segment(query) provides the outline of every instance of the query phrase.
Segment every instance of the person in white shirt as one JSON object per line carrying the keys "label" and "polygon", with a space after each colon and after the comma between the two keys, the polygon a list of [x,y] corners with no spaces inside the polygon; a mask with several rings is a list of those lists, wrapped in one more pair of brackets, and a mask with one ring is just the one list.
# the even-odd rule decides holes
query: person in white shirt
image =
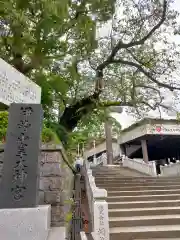
{"label": "person in white shirt", "polygon": [[75,163],[75,167],[78,173],[79,172],[81,171],[81,168],[83,164],[83,158],[81,157],[77,157]]}

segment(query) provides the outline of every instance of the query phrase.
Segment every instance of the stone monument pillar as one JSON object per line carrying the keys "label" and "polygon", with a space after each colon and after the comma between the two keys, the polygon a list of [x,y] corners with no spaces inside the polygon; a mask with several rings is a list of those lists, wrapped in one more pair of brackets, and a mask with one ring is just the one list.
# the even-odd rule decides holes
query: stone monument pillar
{"label": "stone monument pillar", "polygon": [[12,103],[9,109],[9,115],[8,128],[6,136],[6,141],[4,153],[4,162],[2,172],[2,178],[0,186],[0,209],[5,208],[24,208],[37,207],[38,201],[38,188],[39,180],[38,182],[39,174],[38,159],[39,155],[40,133],[41,133],[43,113],[42,109],[41,104],[20,104]]}
{"label": "stone monument pillar", "polygon": [[10,240],[47,240],[50,227],[51,208],[49,205],[43,206],[38,206],[39,170],[39,161],[38,161],[40,142],[40,135],[42,127],[43,113],[40,102],[41,96],[41,88],[1,59],[0,58],[0,106],[10,106],[9,111],[8,129],[7,131],[5,149],[3,162],[2,179],[0,185],[0,238]]}

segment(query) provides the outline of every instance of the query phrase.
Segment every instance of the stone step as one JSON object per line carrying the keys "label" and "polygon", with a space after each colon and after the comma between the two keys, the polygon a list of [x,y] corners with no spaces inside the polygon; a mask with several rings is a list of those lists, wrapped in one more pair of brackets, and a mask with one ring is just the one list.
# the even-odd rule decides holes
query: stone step
{"label": "stone step", "polygon": [[163,186],[165,188],[167,185],[168,183],[168,186],[173,186],[173,185],[177,186],[180,182],[167,182],[169,183],[165,182],[155,182],[157,183],[149,182],[137,182],[131,183],[123,182],[125,183],[119,182],[121,183],[116,182],[110,183],[112,182],[106,182],[104,181],[103,183],[99,183],[95,181],[96,182],[96,186],[100,187],[101,188],[105,188],[106,186],[109,187],[118,187],[116,186],[125,187],[134,187],[134,186],[138,187],[145,186],[154,187],[155,183],[157,188],[157,186]]}
{"label": "stone step", "polygon": [[[123,179],[125,177],[130,176],[134,176],[135,178],[139,177],[143,177],[143,178],[147,176],[147,177],[150,175],[146,175],[138,172],[136,174],[136,172],[132,174],[131,173],[127,173],[129,174],[119,172],[113,173],[112,174],[107,172],[108,173],[101,174],[101,175],[93,173],[91,174],[96,178],[101,178],[106,177],[110,179],[114,178],[118,179],[119,178]],[[158,176],[156,177],[154,178],[161,178]]]}
{"label": "stone step", "polygon": [[126,169],[120,166],[115,165],[117,166],[116,167],[107,169],[101,169],[103,168],[99,169],[101,168],[97,169],[92,169],[93,172],[99,174],[101,174],[109,172],[110,174],[114,174],[113,173],[118,171],[118,172],[122,173],[129,172],[137,172],[131,169],[126,168],[128,169]]}
{"label": "stone step", "polygon": [[[97,173],[100,174],[104,172],[110,171],[108,172],[112,173],[114,171],[121,171],[122,173],[129,172],[127,173],[132,172],[139,172],[139,171],[132,169],[124,167],[121,165],[117,166],[119,165],[115,165],[115,167],[111,168],[102,168],[102,166],[98,168],[93,168],[93,169],[91,168],[92,171]],[[134,176],[130,176],[130,178],[131,177],[132,177]],[[129,176],[129,175],[126,176],[129,177]]]}
{"label": "stone step", "polygon": [[98,174],[102,174],[110,172],[108,173],[112,174],[114,174],[112,173],[119,171],[117,172],[122,172],[123,171],[121,167],[116,165],[116,167],[115,168],[107,169],[98,168],[100,169],[95,168],[97,169],[92,169],[92,172]]}
{"label": "stone step", "polygon": [[[111,171],[115,169],[120,168],[123,170],[127,170],[128,169],[129,170],[129,168],[127,167],[125,167],[120,164],[119,165],[118,167],[116,164],[112,166],[107,166],[109,167],[101,165],[94,167],[92,168],[95,170],[102,170],[100,171],[104,170],[108,170],[107,169],[111,170]],[[130,169],[130,171],[131,170],[133,169]]]}
{"label": "stone step", "polygon": [[109,189],[108,194],[108,196],[137,196],[137,195],[139,196],[144,195],[142,196],[149,195],[155,195],[172,194],[180,194],[180,189],[172,189],[168,190],[170,189],[163,190],[165,189],[161,190],[156,190],[152,189],[154,190],[149,190],[133,191],[134,190],[130,191],[110,191]]}
{"label": "stone step", "polygon": [[105,171],[94,171],[94,170],[92,171],[93,175],[102,177],[103,176],[107,176],[112,177],[114,175],[124,177],[122,176],[127,177],[151,177],[148,175],[134,170],[126,169],[126,170],[119,168],[120,169],[113,170],[109,169]]}
{"label": "stone step", "polygon": [[167,215],[165,219],[164,215],[163,217],[156,216],[156,218],[152,218],[149,216],[151,218],[138,219],[137,218],[133,219],[124,220],[124,219],[116,217],[117,218],[110,218],[109,220],[109,224],[110,228],[117,227],[131,227],[154,226],[160,226],[171,225],[175,226],[176,225],[180,226],[180,215]]}
{"label": "stone step", "polygon": [[[179,221],[180,217],[180,214],[166,214],[168,215],[161,214],[157,215],[159,216],[155,215],[149,215],[141,216],[137,216],[121,217],[123,216],[115,217],[110,217],[109,220],[113,222],[116,221],[137,221],[142,220],[140,221],[145,220],[143,221],[150,220],[162,220],[166,219],[164,220],[171,219],[178,219]],[[141,225],[142,226],[145,224]],[[160,225],[162,225],[161,223]]]}
{"label": "stone step", "polygon": [[126,186],[105,186],[103,187],[107,190],[114,191],[122,191],[126,190],[129,191],[133,190],[137,191],[150,190],[169,190],[178,189],[180,188],[180,184],[176,185],[174,185],[160,186],[155,185],[153,186]]}
{"label": "stone step", "polygon": [[110,240],[149,240],[147,239],[155,240],[160,239],[162,240],[163,238],[167,240],[174,239],[172,240],[179,239],[180,239],[180,225],[175,225],[177,226],[157,226],[145,227],[141,227],[135,228],[137,227],[127,228],[111,228],[110,231]]}
{"label": "stone step", "polygon": [[95,176],[95,180],[98,182],[105,182],[103,181],[110,182],[114,182],[123,183],[128,182],[126,183],[142,182],[167,182],[165,183],[172,182],[179,182],[180,180],[179,176],[178,178],[177,178],[173,177],[175,178],[156,177],[152,178],[154,177],[148,178],[139,178],[141,177],[135,178],[129,178],[119,177],[111,176],[113,177],[108,177],[105,179],[104,180],[104,176],[100,177],[99,176]]}
{"label": "stone step", "polygon": [[[93,168],[98,169],[113,169],[117,168],[117,165],[113,164],[111,165],[103,165],[95,167]],[[124,168],[123,166],[122,168]]]}
{"label": "stone step", "polygon": [[92,169],[92,171],[97,173],[100,174],[104,172],[108,172],[108,170],[111,174],[112,173],[115,171],[123,171],[124,170],[121,166],[117,166],[117,164],[115,167],[111,168],[103,168],[101,167]]}
{"label": "stone step", "polygon": [[131,210],[133,208],[142,208],[159,207],[171,207],[180,206],[180,200],[170,200],[172,201],[167,200],[153,201],[140,201],[118,202],[112,202],[107,199],[108,204],[108,208],[111,209],[120,209],[127,208]]}
{"label": "stone step", "polygon": [[92,172],[93,176],[97,177],[102,178],[105,176],[109,178],[113,178],[114,175],[117,179],[119,177],[123,178],[123,174],[122,176],[120,171],[117,171],[112,173],[108,173],[108,171],[100,174],[98,174],[93,172],[93,174]]}
{"label": "stone step", "polygon": [[[150,179],[148,180],[155,179],[167,179],[165,180],[172,179],[180,179],[180,176],[159,176],[161,175],[155,176],[146,175],[142,176],[136,176],[136,177],[123,174],[123,172],[118,170],[119,174],[120,172],[119,176],[120,177],[116,176],[117,180],[119,177],[119,179],[124,180],[124,179],[127,180],[140,179],[138,180],[145,179]],[[97,174],[99,173],[96,173],[96,177],[101,178],[99,179],[103,178],[103,174],[101,173]],[[110,179],[113,178],[113,174],[115,174],[108,171],[107,172]]]}
{"label": "stone step", "polygon": [[122,171],[121,169],[117,169],[115,170],[111,171],[113,170],[102,171],[98,172],[100,171],[92,171],[93,175],[95,175],[101,177],[105,175],[109,176],[110,177],[111,177],[116,174],[119,174],[117,175],[124,177],[122,176],[127,177],[142,177],[140,176],[144,177],[149,176],[151,175],[144,174],[140,172],[131,170]]}
{"label": "stone step", "polygon": [[108,196],[108,201],[115,202],[120,201],[118,202],[122,201],[124,202],[127,201],[147,201],[160,200],[158,201],[163,200],[170,200],[168,201],[175,200],[180,200],[180,194],[166,194],[162,195],[148,195],[132,196]]}
{"label": "stone step", "polygon": [[129,208],[121,209],[109,209],[109,217],[116,217],[129,218],[130,216],[131,220],[133,217],[136,217],[140,219],[142,216],[142,218],[148,216],[148,217],[151,216],[158,217],[156,216],[162,215],[164,216],[169,215],[180,214],[180,205],[179,207],[175,206],[176,207],[162,207],[156,208],[158,207],[148,208],[134,208],[129,211]]}
{"label": "stone step", "polygon": [[98,168],[93,168],[92,171],[96,173],[100,174],[104,172],[108,172],[108,170],[111,174],[112,173],[115,171],[123,171],[123,168],[121,166],[117,166],[117,164],[115,167],[111,168],[102,168],[102,166]]}
{"label": "stone step", "polygon": [[180,239],[180,177],[172,177],[168,178],[164,177],[153,177],[125,168],[116,166],[111,168],[105,167],[101,167],[93,170],[93,174],[95,177],[96,187],[105,188],[108,192],[107,203],[108,201],[108,208],[110,232],[110,240],[156,240],[168,240],[173,239],[175,240]]}

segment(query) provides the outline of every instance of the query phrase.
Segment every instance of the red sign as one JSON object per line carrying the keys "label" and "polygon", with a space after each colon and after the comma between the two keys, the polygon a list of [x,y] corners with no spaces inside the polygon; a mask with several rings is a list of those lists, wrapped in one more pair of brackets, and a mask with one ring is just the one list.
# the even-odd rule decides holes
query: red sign
{"label": "red sign", "polygon": [[157,132],[161,132],[162,129],[161,126],[157,126],[156,129]]}

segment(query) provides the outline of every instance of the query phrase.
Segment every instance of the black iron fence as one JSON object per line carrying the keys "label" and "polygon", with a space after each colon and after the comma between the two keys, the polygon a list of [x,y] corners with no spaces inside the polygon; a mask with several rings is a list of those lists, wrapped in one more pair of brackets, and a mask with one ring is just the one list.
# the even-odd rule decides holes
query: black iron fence
{"label": "black iron fence", "polygon": [[80,172],[76,172],[75,176],[74,187],[74,202],[72,218],[71,227],[71,240],[81,240],[81,237],[80,232],[85,232],[86,234],[87,240],[93,240],[91,233],[92,231],[91,217],[90,215],[87,197],[85,185],[85,178],[84,176],[85,172],[84,166],[82,166]]}
{"label": "black iron fence", "polygon": [[71,235],[71,240],[80,240],[80,232],[83,231],[83,220],[81,206],[81,191],[82,193],[81,175],[82,174],[78,173],[75,175],[74,198],[74,205],[72,217]]}

